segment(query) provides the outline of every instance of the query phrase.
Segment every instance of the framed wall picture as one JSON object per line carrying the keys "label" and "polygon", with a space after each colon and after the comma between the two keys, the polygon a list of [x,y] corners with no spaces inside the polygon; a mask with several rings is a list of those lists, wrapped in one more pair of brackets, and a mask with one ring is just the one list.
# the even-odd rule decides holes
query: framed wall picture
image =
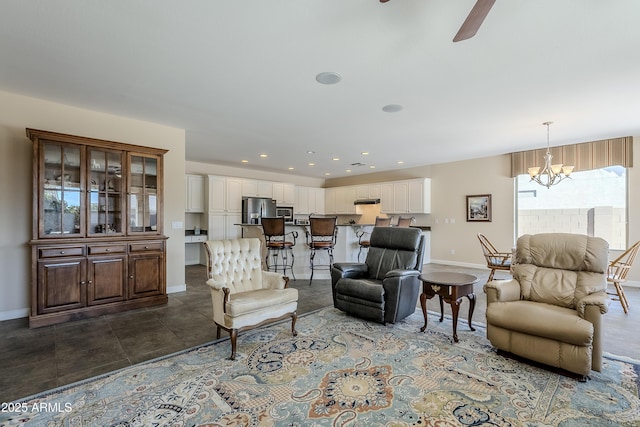
{"label": "framed wall picture", "polygon": [[491,200],[491,194],[485,194],[481,195],[466,195],[467,215],[467,222],[490,222],[492,213]]}

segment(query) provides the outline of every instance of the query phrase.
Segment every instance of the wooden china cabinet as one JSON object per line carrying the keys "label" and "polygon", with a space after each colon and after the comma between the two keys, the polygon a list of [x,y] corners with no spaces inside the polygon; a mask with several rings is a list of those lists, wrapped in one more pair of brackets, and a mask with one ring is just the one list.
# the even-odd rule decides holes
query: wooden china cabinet
{"label": "wooden china cabinet", "polygon": [[31,129],[26,129],[27,135],[33,143],[33,225],[31,245],[32,254],[30,327],[37,327],[148,306],[167,303],[165,247],[166,238],[163,234],[163,156],[166,150]]}

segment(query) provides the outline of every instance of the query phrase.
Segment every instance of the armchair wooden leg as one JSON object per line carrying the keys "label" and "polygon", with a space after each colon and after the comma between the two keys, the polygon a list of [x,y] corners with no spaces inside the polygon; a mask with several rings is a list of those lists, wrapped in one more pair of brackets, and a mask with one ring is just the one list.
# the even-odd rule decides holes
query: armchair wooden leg
{"label": "armchair wooden leg", "polygon": [[292,334],[293,336],[297,336],[297,331],[295,330],[295,326],[297,319],[297,312],[293,312],[291,316],[292,318],[292,327],[291,325]]}
{"label": "armchair wooden leg", "polygon": [[217,327],[216,339],[220,339],[221,335],[221,328],[222,327],[218,326]]}
{"label": "armchair wooden leg", "polygon": [[235,360],[236,354],[236,343],[237,339],[238,331],[237,329],[231,329],[230,331],[231,351],[231,355],[228,360]]}
{"label": "armchair wooden leg", "polygon": [[495,273],[495,269],[491,269],[491,271],[488,278],[487,283],[492,281]]}
{"label": "armchair wooden leg", "polygon": [[628,312],[629,304],[623,289],[619,282],[614,282],[614,284],[618,298],[620,302],[625,314],[629,313]]}

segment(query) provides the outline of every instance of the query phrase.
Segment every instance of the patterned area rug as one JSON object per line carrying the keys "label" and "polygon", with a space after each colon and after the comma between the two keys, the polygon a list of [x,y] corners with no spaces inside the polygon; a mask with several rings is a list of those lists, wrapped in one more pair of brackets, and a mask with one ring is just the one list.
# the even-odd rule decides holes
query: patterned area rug
{"label": "patterned area rug", "polygon": [[298,337],[291,336],[289,322],[242,333],[238,340],[239,355],[236,361],[226,360],[231,350],[228,340],[206,345],[42,394],[13,404],[12,411],[0,413],[0,426],[26,425],[43,426],[434,426],[637,426],[640,422],[637,365],[607,357],[603,372],[594,372],[585,383],[497,354],[487,341],[482,326],[472,333],[463,319],[458,326],[460,342],[453,344],[450,320],[440,323],[431,315],[426,333],[418,332],[424,321],[419,311],[401,323],[385,326],[356,319],[329,307],[302,317],[297,321]]}

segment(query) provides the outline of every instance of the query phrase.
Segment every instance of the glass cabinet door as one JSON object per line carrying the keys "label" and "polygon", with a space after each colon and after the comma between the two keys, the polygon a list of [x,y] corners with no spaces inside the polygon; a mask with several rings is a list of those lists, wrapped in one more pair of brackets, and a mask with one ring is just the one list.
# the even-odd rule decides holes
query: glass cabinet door
{"label": "glass cabinet door", "polygon": [[157,187],[158,183],[158,157],[148,157],[135,155],[131,155],[129,165],[130,169],[129,190],[129,233],[158,233],[158,191]]}
{"label": "glass cabinet door", "polygon": [[81,148],[77,146],[45,141],[42,149],[43,195],[40,199],[40,236],[45,237],[53,237],[79,235],[83,233],[83,222],[84,214],[81,209],[83,187],[82,187]]}
{"label": "glass cabinet door", "polygon": [[123,234],[122,210],[123,202],[123,181],[122,177],[123,155],[122,151],[113,151],[94,149],[89,149],[88,157],[89,185],[88,235],[113,234]]}

